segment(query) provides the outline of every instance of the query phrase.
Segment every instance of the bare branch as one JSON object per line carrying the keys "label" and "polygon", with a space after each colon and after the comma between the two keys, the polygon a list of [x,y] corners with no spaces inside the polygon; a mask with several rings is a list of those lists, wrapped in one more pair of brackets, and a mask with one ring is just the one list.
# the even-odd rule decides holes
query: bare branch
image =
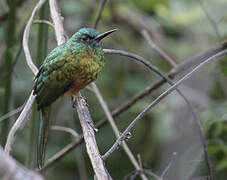
{"label": "bare branch", "polygon": [[33,23],[36,24],[46,24],[52,27],[53,29],[54,27],[54,26],[50,21],[44,20],[34,20]]}
{"label": "bare branch", "polygon": [[[202,126],[200,121],[196,110],[192,104],[184,95],[179,89],[176,89],[176,90],[182,97],[188,106],[190,111],[191,111],[195,121],[197,128],[198,128],[200,137],[202,142],[204,154],[205,160],[205,162],[207,166],[210,176],[213,177],[213,171],[209,160],[207,148],[207,145],[204,133],[203,132]],[[152,46],[152,40],[147,31],[145,29],[142,33],[143,35],[151,46]],[[164,53],[165,57],[170,59],[167,60],[171,62],[176,62],[166,54],[161,50],[158,48],[160,50],[156,50],[159,52],[163,54]],[[161,76],[166,79],[167,82],[171,85],[175,84],[167,77],[169,76]],[[173,66],[176,67],[176,64]]]}
{"label": "bare branch", "polygon": [[203,0],[198,0],[199,4],[200,4],[201,8],[204,12],[204,13],[206,16],[211,25],[214,30],[217,37],[220,42],[221,40],[221,36],[218,30],[218,27],[216,23],[211,17],[205,6],[202,1]]}
{"label": "bare branch", "polygon": [[94,24],[94,28],[96,29],[99,21],[101,18],[102,12],[107,0],[102,0],[99,6],[98,13]]}
{"label": "bare branch", "polygon": [[33,171],[27,169],[14,160],[13,158],[3,151],[3,150],[0,146],[0,177],[2,177],[2,179],[6,179],[25,180],[23,179],[30,180],[44,180],[42,176],[37,173]]}
{"label": "bare branch", "polygon": [[56,0],[49,0],[50,9],[51,17],[54,25],[55,33],[58,46],[59,45],[65,42],[66,40],[64,34],[65,34],[64,31],[62,23],[63,19],[63,18],[59,12],[58,7]]}
{"label": "bare branch", "polygon": [[[119,139],[120,133],[114,120],[109,109],[100,92],[98,88],[95,83],[92,83],[91,85],[97,98],[103,109],[112,128],[117,139],[118,137]],[[125,152],[135,168],[137,169],[135,170],[141,171],[141,168],[143,167],[140,167],[132,152],[131,151],[125,141],[123,141],[122,144],[122,146]],[[148,178],[143,174],[140,174],[142,179],[144,180]]]}
{"label": "bare branch", "polygon": [[93,168],[98,179],[112,179],[108,173],[104,165],[104,163],[98,150],[98,149],[95,138],[93,121],[92,120],[89,113],[87,113],[88,111],[87,107],[86,102],[80,93],[78,96],[75,96],[76,100],[76,103],[77,111],[80,121],[82,128],[85,141],[88,155],[89,155]]}
{"label": "bare branch", "polygon": [[175,151],[172,155],[171,159],[169,163],[162,173],[161,176],[161,180],[165,179],[164,178],[167,174],[169,170],[172,165],[173,161],[174,161],[177,154]]}
{"label": "bare branch", "polygon": [[159,55],[162,55],[160,56],[174,67],[178,66],[177,65],[175,61],[176,60],[174,60],[166,53],[156,44],[155,43],[151,38],[149,35],[148,31],[144,29],[142,32],[142,34],[144,38],[145,39],[146,39],[149,44],[153,49],[159,53]]}
{"label": "bare branch", "polygon": [[15,109],[0,117],[0,122],[18,113],[21,111],[22,111],[22,110],[24,106],[24,105],[21,106]]}
{"label": "bare branch", "polygon": [[52,131],[53,130],[56,130],[65,132],[69,133],[76,139],[78,139],[80,136],[76,131],[70,128],[61,126],[51,126]]}
{"label": "bare branch", "polygon": [[45,2],[45,0],[42,0],[38,1],[38,2],[33,10],[31,15],[28,21],[24,31],[23,42],[23,47],[27,63],[30,68],[35,75],[38,73],[38,69],[37,68],[34,64],[31,57],[30,51],[28,46],[28,42],[30,33],[30,29],[34,18],[37,12]]}
{"label": "bare branch", "polygon": [[173,91],[184,81],[192,76],[194,72],[198,71],[201,67],[212,60],[224,56],[226,53],[227,55],[227,50],[224,50],[212,56],[200,64],[178,81],[168,89],[160,95],[149,105],[134,119],[122,134],[115,142],[111,148],[103,155],[104,160],[105,159],[116,150],[119,144],[125,139],[127,135],[139,120],[146,114],[157,104],[165,97]]}
{"label": "bare branch", "polygon": [[10,131],[8,135],[7,140],[5,147],[5,152],[10,153],[12,144],[14,141],[14,137],[16,132],[24,123],[26,119],[26,117],[35,99],[35,96],[33,94],[33,90],[32,93],[31,93],[29,98],[25,106],[20,115],[14,124]]}

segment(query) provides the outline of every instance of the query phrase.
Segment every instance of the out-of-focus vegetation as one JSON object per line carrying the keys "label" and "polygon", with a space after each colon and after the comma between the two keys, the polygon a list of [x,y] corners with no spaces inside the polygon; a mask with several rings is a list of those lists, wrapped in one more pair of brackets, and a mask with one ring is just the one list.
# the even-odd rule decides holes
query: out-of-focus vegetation
{"label": "out-of-focus vegetation", "polygon": [[[226,13],[227,5],[227,0],[201,0],[210,17],[207,17],[198,0],[191,1],[187,0],[162,0],[158,1],[150,0],[109,0],[105,6],[98,28],[99,32],[103,32],[112,28],[119,28],[118,32],[105,39],[103,43],[105,48],[113,48],[127,50],[147,58],[164,72],[168,72],[172,68],[148,44],[141,34],[144,27],[148,29],[154,41],[179,63],[183,62],[187,57],[191,57],[220,44],[227,36],[227,17]],[[160,175],[167,165],[172,157],[173,152],[178,152],[165,179],[184,180],[208,175],[207,169],[204,162],[201,141],[191,114],[181,97],[176,93],[172,93],[160,103],[134,127],[128,144],[134,154],[140,154],[144,166],[156,174]],[[208,148],[216,179],[221,180],[227,178],[227,94],[226,85],[227,65],[225,57],[204,67],[201,71],[195,74],[181,86],[182,91],[197,108],[206,136]],[[0,116],[22,105],[28,97],[32,89],[34,76],[26,63],[23,51],[21,49],[22,32],[34,6],[35,1],[21,0],[2,0],[0,4],[0,98]],[[106,55],[106,65],[102,74],[96,82],[110,109],[114,109],[140,91],[160,78],[143,66],[126,58],[115,55]],[[79,179],[93,178],[93,172],[83,144],[57,162],[43,173],[46,179]],[[81,27],[92,27],[97,14],[99,1],[83,0],[65,0],[59,2],[59,8],[64,18],[64,27],[69,37]],[[38,115],[35,104],[33,110],[27,118],[33,119],[24,125],[24,129],[16,134],[17,139],[13,147],[13,157],[30,168],[36,167],[36,144]],[[33,60],[38,66],[44,58],[56,45],[55,35],[52,28],[46,25],[32,24],[29,44]],[[72,127],[81,133],[79,121],[71,102],[70,98],[60,99],[52,105],[51,118],[51,124]],[[121,179],[135,169],[123,151],[120,147],[106,162],[106,166],[114,179]],[[116,118],[117,125],[121,131],[158,95],[166,89],[167,85],[164,85],[139,101],[132,107]],[[60,150],[72,140],[69,134],[63,132],[51,130],[47,150],[48,158]],[[115,140],[112,130],[109,125],[99,129],[96,138],[102,154],[108,150]],[[90,90],[82,90],[86,97],[93,120],[97,122],[105,117],[104,113],[96,98]],[[0,122],[0,130],[2,147],[8,131],[7,126],[11,127],[17,115]],[[40,18],[50,19],[48,3],[39,13]],[[17,6],[15,19],[9,13],[10,3]],[[217,32],[212,25],[209,18],[214,22]],[[181,73],[177,78],[182,77]]]}

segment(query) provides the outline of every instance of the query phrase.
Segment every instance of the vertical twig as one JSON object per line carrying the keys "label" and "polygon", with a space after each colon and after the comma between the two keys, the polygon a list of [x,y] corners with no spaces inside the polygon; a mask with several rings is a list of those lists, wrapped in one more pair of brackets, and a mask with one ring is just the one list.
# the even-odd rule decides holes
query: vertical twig
{"label": "vertical twig", "polygon": [[[97,178],[101,180],[107,179],[111,179],[111,178],[108,172],[105,167],[104,163],[99,152],[95,138],[94,130],[93,126],[93,122],[90,115],[89,111],[86,105],[86,102],[79,92],[78,95],[74,98],[76,98],[77,110],[80,121],[82,128],[85,141],[88,155],[89,155],[93,168]],[[55,29],[56,38],[57,40],[57,44],[59,45],[65,42],[64,31],[62,23],[62,18],[58,10],[57,2],[54,0],[49,0],[50,10],[51,15]]]}
{"label": "vertical twig", "polygon": [[[34,151],[36,146],[37,140],[36,136],[38,133],[39,122],[36,117],[39,116],[39,113],[37,113],[35,104],[32,108],[31,122],[29,128],[29,136],[28,151],[26,154],[26,163],[27,167],[31,167],[33,158],[35,153],[35,151]],[[48,32],[48,28],[50,28],[45,24],[39,24],[38,31],[38,39],[36,57],[36,63],[38,67],[40,66],[43,60],[44,60],[47,53]],[[46,1],[45,3],[41,9],[40,8],[39,17],[40,19],[44,19],[48,18],[48,10],[49,12],[48,4]]]}
{"label": "vertical twig", "polygon": [[218,30],[218,26],[217,25],[210,15],[208,11],[202,1],[203,0],[198,0],[199,4],[200,4],[201,8],[204,12],[208,20],[213,28],[213,30],[214,30],[217,37],[220,42],[221,40],[221,36]]}
{"label": "vertical twig", "polygon": [[[34,74],[35,76],[38,71],[37,67],[34,64],[31,57],[28,45],[30,30],[33,20],[37,12],[41,7],[45,1],[46,0],[40,0],[36,5],[33,10],[31,15],[26,25],[23,36],[23,47],[27,64]],[[11,129],[8,135],[6,144],[5,149],[5,151],[9,153],[11,151],[11,147],[14,140],[14,136],[17,130],[21,127],[25,120],[25,118],[31,108],[36,96],[33,95],[33,91],[32,91],[26,104],[23,110],[18,118]]]}
{"label": "vertical twig", "polygon": [[94,28],[96,29],[100,19],[101,19],[102,12],[107,0],[102,0],[102,1],[99,6],[98,13],[94,24]]}
{"label": "vertical twig", "polygon": [[172,65],[172,67],[176,67],[177,65],[175,61],[166,53],[165,54],[165,50],[164,52],[160,47],[156,45],[154,41],[150,38],[148,31],[144,29],[143,31],[142,29],[142,34],[147,41],[150,46],[157,52],[158,52],[158,53],[161,57]]}
{"label": "vertical twig", "polygon": [[[6,50],[4,55],[5,63],[5,69],[6,73],[10,72],[12,64],[13,58],[13,52],[12,50],[15,43],[15,36],[16,16],[16,4],[17,2],[12,0],[8,0],[9,14],[9,19],[5,30],[6,38]],[[6,81],[4,81],[5,87],[4,98],[3,103],[2,114],[8,113],[10,109],[11,93],[11,83],[12,77],[10,73]],[[10,118],[9,118],[3,122],[1,126],[0,143],[0,144],[5,145],[7,136],[9,130],[10,122]]]}

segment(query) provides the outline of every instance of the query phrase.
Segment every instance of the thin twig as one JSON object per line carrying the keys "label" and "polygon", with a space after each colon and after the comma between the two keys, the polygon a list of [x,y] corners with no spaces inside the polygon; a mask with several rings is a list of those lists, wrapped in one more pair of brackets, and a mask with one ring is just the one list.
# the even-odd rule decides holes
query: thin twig
{"label": "thin twig", "polygon": [[96,29],[99,21],[101,18],[102,12],[104,7],[107,0],[102,0],[102,1],[99,6],[98,13],[94,24],[94,28]]}
{"label": "thin twig", "polygon": [[40,0],[36,5],[32,12],[32,13],[28,21],[24,31],[23,42],[23,47],[26,59],[28,65],[32,71],[35,76],[38,72],[38,69],[37,68],[34,64],[32,60],[28,44],[29,37],[30,33],[30,29],[33,22],[33,20],[37,12],[45,2],[45,0]]}
{"label": "thin twig", "polygon": [[24,105],[21,106],[15,109],[0,117],[0,122],[20,112],[21,112],[24,106]]}
{"label": "thin twig", "polygon": [[198,0],[199,4],[200,4],[201,8],[204,12],[207,18],[215,32],[216,35],[219,41],[221,41],[221,36],[218,30],[218,28],[216,23],[211,17],[208,11],[202,1],[203,0]]}
{"label": "thin twig", "polygon": [[[117,138],[119,138],[120,134],[120,133],[117,127],[116,123],[115,123],[110,111],[99,90],[95,83],[92,83],[91,85],[98,100],[101,105],[103,110],[104,110],[106,116],[113,130],[116,137]],[[122,146],[123,149],[132,163],[134,167],[135,167],[137,171],[141,171],[142,167],[140,167],[136,159],[131,151],[125,141],[123,141]],[[142,179],[145,180],[148,178],[143,174],[140,174]]]}
{"label": "thin twig", "polygon": [[33,23],[36,24],[46,24],[52,27],[53,29],[54,27],[53,23],[49,22],[51,21],[45,20],[34,20]]}
{"label": "thin twig", "polygon": [[80,137],[80,135],[73,129],[67,127],[59,126],[51,126],[52,131],[53,130],[56,130],[65,132],[69,133],[76,139]]}
{"label": "thin twig", "polygon": [[177,154],[175,151],[172,155],[171,159],[169,163],[162,173],[160,178],[162,179],[160,180],[164,180],[164,178],[167,174],[170,168],[175,160],[175,158]]}
{"label": "thin twig", "polygon": [[59,45],[65,43],[66,40],[64,35],[65,33],[64,34],[64,29],[62,24],[63,18],[59,12],[58,8],[58,4],[57,4],[56,0],[49,0],[50,11],[52,20],[54,25],[55,33],[56,38],[58,46]]}
{"label": "thin twig", "polygon": [[177,65],[175,61],[175,60],[172,59],[168,54],[163,51],[165,50],[163,50],[153,41],[149,35],[148,31],[144,29],[143,31],[142,29],[142,34],[144,38],[155,51],[159,53],[159,55],[162,55],[160,56],[174,67],[178,66]]}
{"label": "thin twig", "polygon": [[[204,133],[203,132],[202,126],[197,113],[196,110],[192,104],[184,95],[179,89],[176,89],[179,94],[180,94],[187,104],[189,108],[189,109],[192,113],[197,127],[198,128],[200,137],[202,142],[204,154],[205,160],[205,162],[207,166],[210,176],[213,177],[213,172],[210,161],[209,160],[207,148],[207,145]],[[145,29],[142,33],[144,37],[148,42],[152,47],[152,40],[149,34]],[[173,61],[171,62],[176,62],[173,59],[163,52],[159,50],[158,52],[161,54],[164,53],[165,56],[162,57],[166,58],[170,58],[168,59]],[[173,82],[169,79],[165,77],[164,77],[168,82],[171,85],[173,85]],[[176,63],[175,66],[173,67],[176,67]]]}
{"label": "thin twig", "polygon": [[212,60],[223,56],[226,54],[227,54],[227,50],[223,50],[225,51],[222,51],[213,56],[212,56],[197,66],[191,71],[173,85],[168,89],[160,95],[149,105],[135,118],[121,135],[115,142],[111,148],[103,155],[104,160],[105,159],[111,155],[117,148],[126,137],[127,135],[139,120],[145,115],[157,104],[165,97],[173,91],[184,81],[192,76],[194,72],[198,71],[201,67]]}
{"label": "thin twig", "polygon": [[14,142],[14,138],[16,131],[20,128],[23,123],[24,125],[24,123],[26,119],[25,117],[26,117],[35,99],[35,96],[33,96],[33,90],[28,100],[20,115],[14,124],[10,131],[8,135],[7,140],[5,147],[5,152],[10,153],[12,144]]}

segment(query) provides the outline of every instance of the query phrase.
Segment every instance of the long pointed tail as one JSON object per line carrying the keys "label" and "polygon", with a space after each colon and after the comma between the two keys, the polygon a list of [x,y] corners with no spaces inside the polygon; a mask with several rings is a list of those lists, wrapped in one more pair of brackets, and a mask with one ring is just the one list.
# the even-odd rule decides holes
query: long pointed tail
{"label": "long pointed tail", "polygon": [[37,164],[39,169],[43,167],[44,166],[46,151],[47,141],[48,137],[49,123],[50,109],[48,106],[40,111],[41,112],[40,119],[39,131],[38,136],[37,156]]}

